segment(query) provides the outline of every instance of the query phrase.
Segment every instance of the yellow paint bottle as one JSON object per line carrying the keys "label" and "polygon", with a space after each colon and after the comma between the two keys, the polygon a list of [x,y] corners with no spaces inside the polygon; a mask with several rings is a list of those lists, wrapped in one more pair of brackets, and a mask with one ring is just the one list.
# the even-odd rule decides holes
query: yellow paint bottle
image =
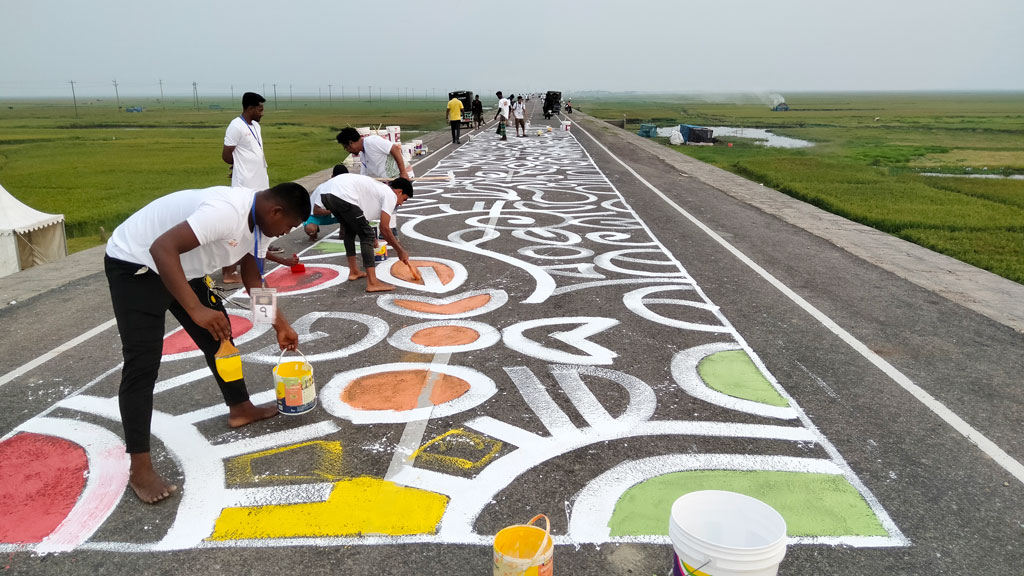
{"label": "yellow paint bottle", "polygon": [[241,357],[239,350],[232,344],[230,340],[223,340],[218,350],[215,355],[215,363],[216,369],[221,378],[226,382],[232,382],[244,379],[243,375]]}

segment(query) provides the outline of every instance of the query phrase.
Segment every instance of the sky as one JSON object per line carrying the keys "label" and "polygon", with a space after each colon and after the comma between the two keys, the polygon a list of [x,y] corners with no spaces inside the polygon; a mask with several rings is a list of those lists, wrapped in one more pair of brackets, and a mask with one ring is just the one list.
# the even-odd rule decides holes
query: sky
{"label": "sky", "polygon": [[79,98],[114,97],[114,79],[121,99],[160,95],[192,95],[192,82],[202,97],[226,96],[252,90],[271,98],[275,86],[279,98],[332,98],[374,91],[374,95],[419,97],[455,90],[472,90],[479,93],[561,90],[569,93],[589,90],[704,93],[780,93],[806,91],[1024,91],[1024,2],[1015,0],[635,0],[615,2],[603,0],[363,0],[252,0],[243,3],[212,0],[138,1],[0,0],[0,98],[71,97],[71,80]]}

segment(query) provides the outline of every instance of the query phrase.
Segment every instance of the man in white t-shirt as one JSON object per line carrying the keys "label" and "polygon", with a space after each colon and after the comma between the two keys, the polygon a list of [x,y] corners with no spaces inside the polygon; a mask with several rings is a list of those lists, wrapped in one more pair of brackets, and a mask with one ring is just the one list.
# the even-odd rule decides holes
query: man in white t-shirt
{"label": "man in white t-shirt", "polygon": [[510,106],[509,100],[503,97],[501,91],[497,91],[496,95],[498,99],[498,108],[495,117],[498,122],[497,134],[501,136],[500,140],[507,140],[507,135],[506,126],[509,118]]}
{"label": "man in white t-shirt", "polygon": [[[269,179],[263,144],[260,122],[263,115],[265,99],[257,93],[247,92],[242,97],[243,113],[238,117],[233,119],[226,130],[222,152],[222,160],[231,166],[231,186],[248,188],[254,190],[263,190],[269,187]],[[224,283],[241,283],[241,278],[236,270],[237,266],[233,264],[222,269]],[[272,251],[281,252],[276,247]]]}
{"label": "man in white t-shirt", "polygon": [[[341,174],[320,185],[314,192],[314,196],[319,196],[321,202],[338,220],[344,231],[344,242],[348,263],[350,281],[363,277],[367,278],[366,292],[376,292],[393,290],[394,286],[376,279],[374,251],[378,241],[369,221],[379,220],[379,229],[384,240],[395,249],[400,260],[408,266],[408,255],[392,232],[392,223],[397,207],[413,196],[412,182],[404,178],[396,178],[386,185],[366,176],[355,174]],[[360,240],[360,250],[365,273],[358,270],[354,240],[358,236]]]}
{"label": "man in white t-shirt", "polygon": [[409,178],[408,168],[405,163],[400,144],[391,142],[377,135],[361,136],[355,128],[347,127],[339,132],[336,139],[349,154],[359,154],[361,163],[361,174],[367,176],[378,178],[391,178],[400,177],[405,179]]}
{"label": "man in white t-shirt", "polygon": [[525,104],[521,95],[519,96],[516,102],[512,104],[512,113],[513,113],[517,137],[520,137],[520,128],[522,129],[522,133],[521,137],[526,137],[525,112]]}
{"label": "man in white t-shirt", "polygon": [[[299,184],[286,183],[261,191],[223,186],[176,192],[157,199],[135,213],[113,231],[107,245],[104,265],[121,342],[124,360],[118,397],[127,453],[131,454],[129,484],[143,502],[154,503],[177,491],[154,470],[150,456],[150,430],[154,390],[161,361],[166,311],[171,312],[203,353],[229,409],[228,426],[237,427],[276,415],[276,405],[253,406],[243,379],[226,382],[216,370],[215,355],[221,342],[232,338],[230,321],[218,295],[210,291],[205,276],[228,263],[240,262],[244,284],[249,289],[262,287],[262,262],[271,238],[284,235],[310,215],[309,193]],[[295,349],[299,338],[279,309],[274,324],[280,349]]]}

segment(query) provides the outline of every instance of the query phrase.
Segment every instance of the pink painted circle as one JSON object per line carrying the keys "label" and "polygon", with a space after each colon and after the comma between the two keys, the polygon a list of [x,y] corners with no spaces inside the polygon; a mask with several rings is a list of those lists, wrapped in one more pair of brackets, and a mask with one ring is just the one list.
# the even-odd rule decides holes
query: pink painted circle
{"label": "pink painted circle", "polygon": [[[199,349],[185,330],[179,330],[167,337],[164,341],[162,355],[168,355],[194,351]],[[232,330],[232,337],[236,339],[250,330],[253,325],[251,321],[245,317],[228,314]]]}
{"label": "pink painted circle", "polygon": [[306,265],[305,272],[301,273],[292,273],[288,267],[283,266],[279,267],[266,276],[266,282],[268,287],[276,288],[279,293],[284,293],[312,288],[339,277],[339,272],[334,269],[310,265]]}

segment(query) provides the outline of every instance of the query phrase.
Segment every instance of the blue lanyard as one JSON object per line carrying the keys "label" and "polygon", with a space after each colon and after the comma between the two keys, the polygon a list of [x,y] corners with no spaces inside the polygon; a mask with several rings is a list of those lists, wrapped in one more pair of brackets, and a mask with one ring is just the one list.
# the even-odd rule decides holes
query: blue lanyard
{"label": "blue lanyard", "polygon": [[265,286],[264,271],[264,259],[259,256],[259,237],[261,233],[255,217],[255,195],[254,197],[251,212],[254,228],[254,249],[253,254],[257,264],[260,275],[261,284]]}
{"label": "blue lanyard", "polygon": [[251,126],[245,119],[244,116],[240,115],[240,118],[249,130],[252,135],[261,149],[262,151],[262,144],[259,139],[256,135]]}

